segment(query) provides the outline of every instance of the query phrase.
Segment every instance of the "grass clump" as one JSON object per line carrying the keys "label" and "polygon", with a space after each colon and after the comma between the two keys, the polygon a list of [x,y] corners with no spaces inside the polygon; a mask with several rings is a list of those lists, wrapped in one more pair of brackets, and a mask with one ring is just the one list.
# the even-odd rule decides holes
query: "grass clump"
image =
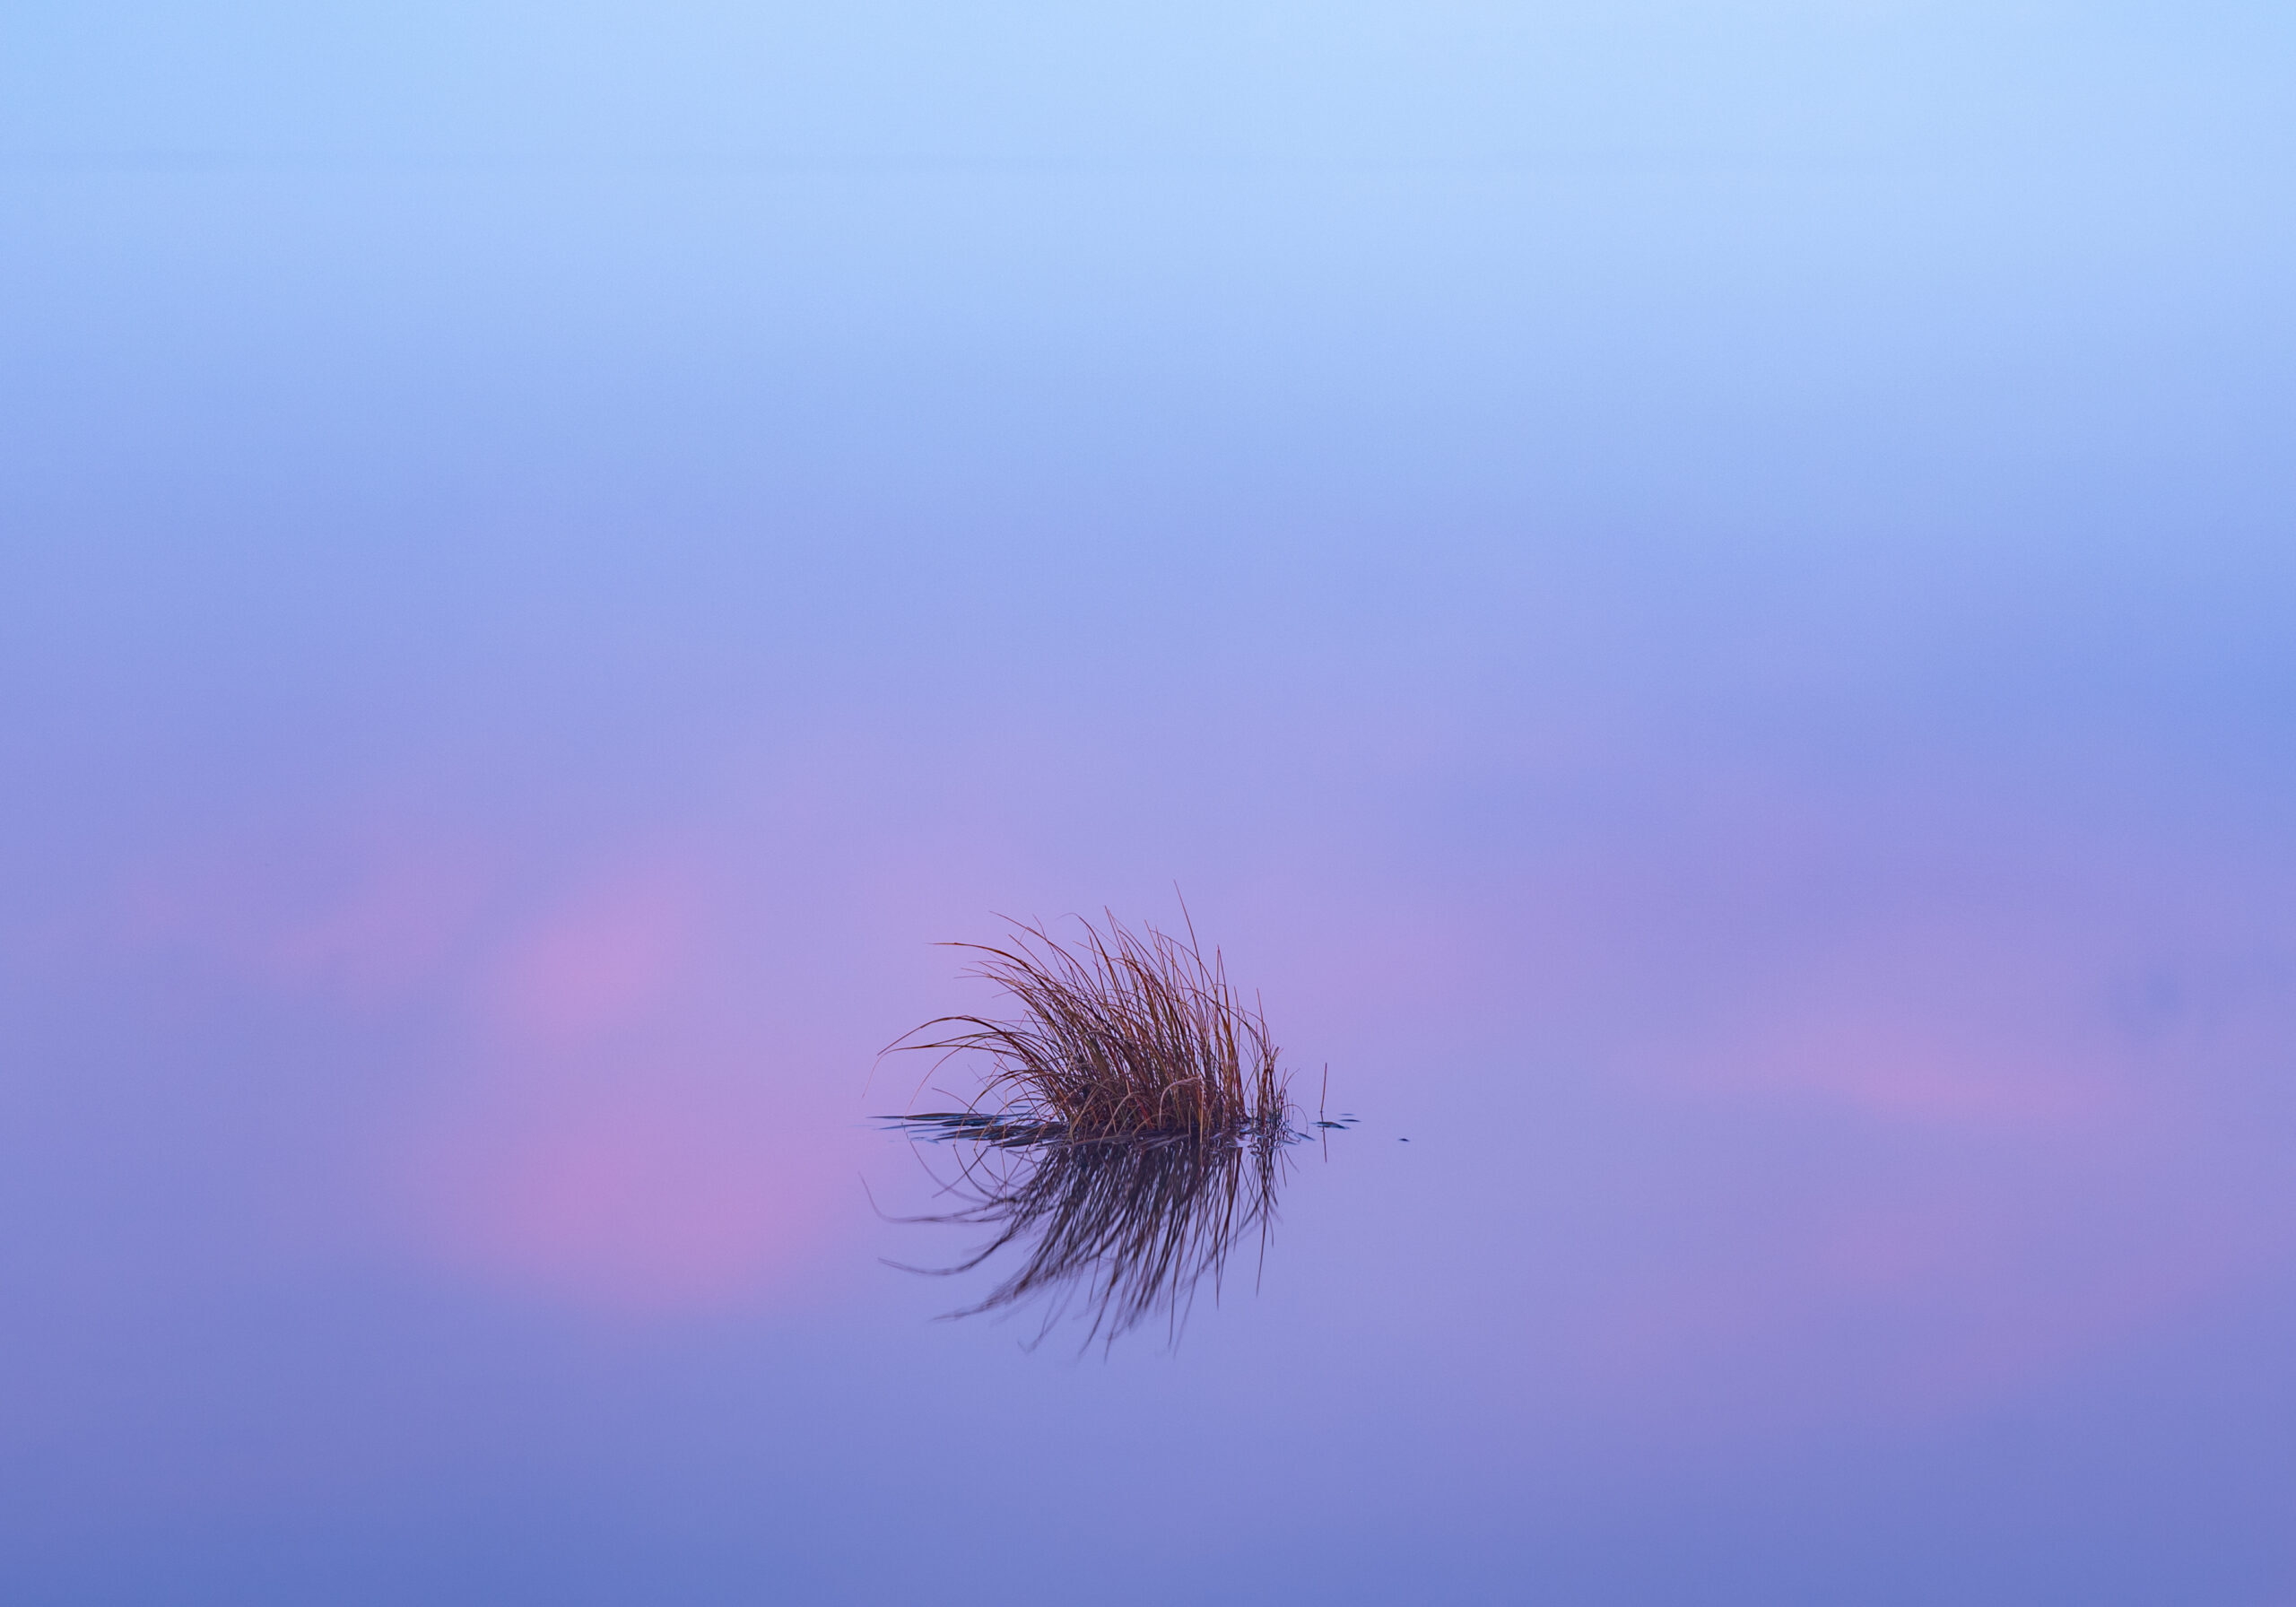
{"label": "grass clump", "polygon": [[1080,916],[1082,941],[1065,946],[1039,925],[1018,923],[1006,946],[952,942],[979,957],[968,973],[999,986],[1017,1009],[1010,1020],[963,1015],[929,1021],[891,1047],[954,1055],[978,1052],[987,1060],[983,1086],[964,1110],[909,1118],[959,1129],[993,1143],[1238,1139],[1252,1134],[1282,1135],[1290,1128],[1288,1083],[1257,1001],[1248,1006],[1229,981],[1218,950],[1206,960],[1189,924],[1185,940],[1149,925],[1137,934],[1109,915],[1105,933]]}

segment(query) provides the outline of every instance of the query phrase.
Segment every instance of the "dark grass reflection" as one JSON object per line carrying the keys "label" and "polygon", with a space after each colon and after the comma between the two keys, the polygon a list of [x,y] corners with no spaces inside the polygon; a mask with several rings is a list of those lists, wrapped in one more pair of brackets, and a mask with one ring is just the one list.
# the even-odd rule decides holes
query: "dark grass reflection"
{"label": "dark grass reflection", "polygon": [[1010,1250],[1022,1258],[981,1300],[945,1315],[951,1319],[1038,1307],[1034,1347],[1072,1316],[1082,1325],[1080,1351],[1151,1324],[1161,1325],[1168,1343],[1177,1344],[1200,1292],[1208,1288],[1215,1301],[1239,1249],[1251,1251],[1256,1288],[1275,1222],[1277,1193],[1288,1171],[1288,1149],[1303,1135],[1281,1124],[1255,1125],[1229,1139],[1190,1135],[1076,1140],[1036,1125],[964,1112],[896,1118],[899,1129],[938,1142],[954,1157],[953,1175],[938,1176],[951,1210],[893,1220],[986,1229],[987,1242],[953,1264],[929,1268],[889,1262],[908,1271],[944,1278],[971,1273]]}

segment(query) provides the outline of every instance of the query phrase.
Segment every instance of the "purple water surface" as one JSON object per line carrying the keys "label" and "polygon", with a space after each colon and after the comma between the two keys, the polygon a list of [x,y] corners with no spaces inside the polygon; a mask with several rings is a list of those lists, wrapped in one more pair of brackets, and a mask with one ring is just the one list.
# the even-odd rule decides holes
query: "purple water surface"
{"label": "purple water surface", "polygon": [[[28,1603],[1184,1602],[2276,1603],[2296,1601],[2296,489],[2286,168],[2212,156],[1828,157],[1814,135],[1782,157],[1581,157],[1508,167],[445,165],[314,155],[9,169],[0,486],[0,1598]],[[963,1235],[884,1220],[933,1203],[917,1154],[869,1120],[911,1099],[924,1068],[878,1051],[927,1016],[989,1003],[936,942],[1077,912],[1175,922],[1177,886],[1316,1098],[1361,1124],[1297,1151],[1273,1237],[1169,1344],[1150,1327],[1083,1354],[1021,1319],[932,1320],[987,1289],[887,1268],[953,1255]]]}

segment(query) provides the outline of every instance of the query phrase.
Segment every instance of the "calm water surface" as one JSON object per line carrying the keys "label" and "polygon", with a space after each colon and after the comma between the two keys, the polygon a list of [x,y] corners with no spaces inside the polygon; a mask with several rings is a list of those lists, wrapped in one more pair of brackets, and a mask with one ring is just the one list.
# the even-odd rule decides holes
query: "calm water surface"
{"label": "calm water surface", "polygon": [[[1409,177],[11,171],[0,630],[0,1595],[18,1603],[1007,1602],[2276,1603],[2296,1601],[2296,530],[2287,183],[2264,169],[1767,170],[1627,168]],[[1178,1347],[1151,1321],[1103,1348],[1030,1310],[936,1322],[996,1281],[909,1275],[978,1239],[885,1219],[936,1209],[918,1150],[872,1121],[910,1098],[917,1069],[878,1051],[925,1017],[988,1003],[935,943],[1079,910],[1169,920],[1175,881],[1301,1075],[1361,1123],[1292,1151],[1270,1232],[1199,1295]]]}

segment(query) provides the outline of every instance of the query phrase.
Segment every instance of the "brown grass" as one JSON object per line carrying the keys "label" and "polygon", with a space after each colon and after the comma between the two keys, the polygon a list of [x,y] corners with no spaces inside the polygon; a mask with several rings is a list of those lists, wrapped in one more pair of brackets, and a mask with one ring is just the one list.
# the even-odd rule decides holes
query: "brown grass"
{"label": "brown grass", "polygon": [[1290,1126],[1287,1081],[1257,1003],[1246,1005],[1228,980],[1219,950],[1205,959],[1190,923],[1185,941],[1150,925],[1137,934],[1109,915],[1105,933],[1080,917],[1082,941],[1065,947],[1039,925],[1017,923],[1006,947],[952,942],[979,957],[968,972],[999,986],[1016,1008],[1010,1020],[956,1015],[928,1021],[891,1047],[938,1052],[943,1058],[977,1053],[987,1062],[982,1086],[964,1111],[926,1119],[970,1125],[989,1142],[1076,1142],[1154,1138],[1233,1139],[1250,1133],[1282,1134]]}

